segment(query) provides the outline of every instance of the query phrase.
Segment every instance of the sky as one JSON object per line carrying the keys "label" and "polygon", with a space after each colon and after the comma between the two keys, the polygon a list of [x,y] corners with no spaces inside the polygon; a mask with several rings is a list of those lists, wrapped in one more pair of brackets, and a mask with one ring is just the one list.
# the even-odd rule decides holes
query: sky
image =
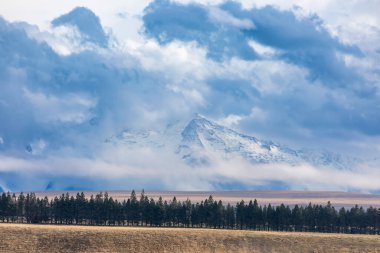
{"label": "sky", "polygon": [[[251,180],[252,168],[240,161],[230,161],[211,168],[190,169],[180,163],[174,155],[164,150],[160,153],[147,149],[126,152],[122,147],[103,148],[104,140],[127,128],[136,129],[159,129],[172,122],[188,122],[198,113],[216,122],[246,134],[296,147],[305,147],[330,150],[364,159],[379,159],[380,143],[380,31],[379,0],[274,1],[269,0],[219,1],[115,0],[111,2],[98,1],[0,0],[0,187],[4,190],[14,190],[131,188],[164,189],[214,189],[208,178],[227,177],[239,182]],[[358,172],[326,171],[305,167],[292,170],[284,166],[275,179],[273,168],[262,168],[255,179],[288,180],[293,189],[379,190],[374,179],[380,172],[372,168]],[[332,174],[345,182],[329,181]]]}

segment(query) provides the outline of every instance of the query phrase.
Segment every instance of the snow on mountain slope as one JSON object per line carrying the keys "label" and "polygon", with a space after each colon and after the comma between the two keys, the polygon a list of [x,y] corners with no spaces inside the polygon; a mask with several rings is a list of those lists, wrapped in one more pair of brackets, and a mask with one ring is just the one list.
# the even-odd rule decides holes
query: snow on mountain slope
{"label": "snow on mountain slope", "polygon": [[298,164],[302,161],[297,156],[295,151],[268,141],[262,141],[250,136],[240,134],[232,130],[212,122],[202,117],[199,116],[192,120],[182,132],[182,141],[179,147],[179,152],[185,160],[195,162],[198,160],[195,156],[200,156],[202,161],[208,160],[201,155],[206,151],[216,152],[227,158],[231,157],[231,155],[238,155],[248,160],[253,163],[279,163]]}
{"label": "snow on mountain slope", "polygon": [[242,134],[213,122],[201,116],[198,116],[193,119],[185,126],[178,122],[169,125],[164,129],[160,131],[144,130],[125,130],[116,136],[109,138],[106,142],[117,143],[122,143],[127,147],[131,149],[136,148],[149,148],[156,149],[167,148],[179,155],[181,159],[189,165],[194,166],[202,165],[206,166],[212,163],[211,157],[217,156],[222,159],[230,159],[234,157],[242,158],[253,165],[258,164],[284,164],[294,166],[304,164],[309,164],[315,166],[331,167],[337,169],[350,169],[359,161],[356,159],[342,156],[342,155],[326,151],[319,151],[306,149],[298,150],[294,149],[269,141],[261,140],[254,137]]}

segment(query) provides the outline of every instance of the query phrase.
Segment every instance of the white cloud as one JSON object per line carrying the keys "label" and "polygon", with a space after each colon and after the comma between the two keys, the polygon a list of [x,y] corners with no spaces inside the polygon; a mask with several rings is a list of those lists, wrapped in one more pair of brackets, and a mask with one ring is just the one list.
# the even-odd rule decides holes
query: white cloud
{"label": "white cloud", "polygon": [[59,96],[51,95],[47,95],[43,93],[37,92],[32,92],[28,89],[24,89],[24,95],[30,102],[33,108],[36,120],[41,122],[60,123],[71,123],[80,124],[89,120],[92,116],[91,109],[95,107],[97,103],[96,99],[92,98],[87,95],[83,94],[66,94]]}
{"label": "white cloud", "polygon": [[233,16],[227,12],[220,9],[220,8],[215,7],[211,7],[207,10],[209,11],[209,15],[211,19],[222,24],[226,24],[234,26],[239,28],[246,29],[254,29],[255,27],[254,23],[250,20],[246,19],[239,19]]}
{"label": "white cloud", "polygon": [[253,40],[250,40],[249,43],[250,46],[259,54],[264,57],[272,57],[276,54],[276,50],[274,48],[267,46],[266,46],[257,42]]}
{"label": "white cloud", "polygon": [[86,45],[82,43],[83,39],[79,31],[75,27],[71,26],[60,26],[55,28],[51,28],[48,32],[43,33],[43,35],[47,35],[41,37],[41,33],[34,37],[39,38],[49,44],[53,50],[60,55],[67,56],[74,53],[78,53],[87,49],[91,49],[91,45]]}
{"label": "white cloud", "polygon": [[[57,17],[70,11],[78,6],[85,6],[92,10],[98,15],[100,16],[103,26],[112,28],[112,30],[120,39],[129,38],[133,38],[135,39],[139,37],[138,33],[141,23],[142,22],[135,17],[141,14],[144,8],[148,5],[151,0],[129,1],[115,0],[110,4],[100,0],[82,0],[76,1],[72,0],[56,2],[45,0],[37,0],[32,3],[28,1],[21,1],[23,8],[20,8],[20,2],[16,2],[11,0],[2,0],[0,15],[10,21],[25,21],[29,23],[38,25],[43,30],[48,30],[50,26],[50,21]],[[130,14],[126,18],[122,19],[116,14],[123,10]]]}
{"label": "white cloud", "polygon": [[[184,164],[175,162],[179,157],[165,149],[160,148],[160,152],[150,148],[127,149],[117,145],[108,147],[99,153],[96,158],[91,158],[78,156],[52,155],[47,158],[27,159],[1,155],[0,173],[13,172],[31,174],[30,183],[34,184],[34,188],[44,188],[51,181],[61,177],[66,178],[84,178],[91,180],[107,182],[111,185],[125,181],[120,187],[135,187],[143,182],[150,182],[149,188],[153,189],[157,188],[169,190],[210,190],[217,189],[219,184],[230,182],[239,182],[249,188],[265,185],[269,182],[282,182],[294,190],[304,189],[311,190],[333,190],[346,191],[354,189],[359,189],[363,191],[371,191],[378,190],[378,184],[377,179],[380,175],[380,171],[372,168],[349,171],[336,170],[329,168],[316,168],[306,164],[298,166],[291,166],[284,164],[252,165],[238,157],[231,157],[227,160],[215,154],[209,154],[212,160],[212,165],[207,167],[188,167]],[[54,178],[50,177],[51,167],[55,167]],[[21,182],[17,189],[24,189]]]}
{"label": "white cloud", "polygon": [[218,120],[217,122],[220,123],[220,124],[231,128],[239,124],[239,123],[242,119],[242,116],[232,114],[228,115],[228,116]]}
{"label": "white cloud", "polygon": [[253,107],[249,116],[250,117],[252,121],[257,122],[264,122],[267,118],[268,116],[266,112],[262,109],[258,107]]}

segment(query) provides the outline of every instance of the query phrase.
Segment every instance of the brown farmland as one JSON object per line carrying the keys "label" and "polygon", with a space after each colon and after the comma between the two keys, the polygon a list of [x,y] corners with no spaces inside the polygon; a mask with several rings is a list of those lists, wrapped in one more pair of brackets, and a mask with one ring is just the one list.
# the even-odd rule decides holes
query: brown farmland
{"label": "brown farmland", "polygon": [[0,225],[0,252],[266,252],[380,252],[380,237],[367,235],[328,234],[310,233],[272,232],[243,231],[233,230],[196,229],[184,228],[147,228],[125,227],[103,227],[51,225],[2,224]]}

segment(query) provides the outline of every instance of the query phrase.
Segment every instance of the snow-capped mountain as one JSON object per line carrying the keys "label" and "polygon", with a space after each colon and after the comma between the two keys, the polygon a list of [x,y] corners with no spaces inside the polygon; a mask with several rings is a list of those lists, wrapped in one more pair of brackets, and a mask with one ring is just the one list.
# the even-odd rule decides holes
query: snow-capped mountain
{"label": "snow-capped mountain", "polygon": [[260,139],[240,133],[211,121],[201,116],[197,116],[188,123],[184,125],[179,123],[171,124],[161,131],[143,130],[130,130],[126,129],[119,134],[106,140],[108,142],[117,144],[121,143],[130,149],[137,148],[152,148],[156,149],[167,148],[179,156],[183,161],[192,166],[207,165],[213,162],[210,156],[217,156],[223,159],[229,159],[233,157],[239,157],[249,162],[253,165],[258,164],[284,164],[294,166],[302,164],[309,164],[315,166],[331,167],[337,169],[351,169],[359,160],[327,151],[319,151],[307,149],[294,149],[273,142]]}
{"label": "snow-capped mountain", "polygon": [[186,161],[197,162],[207,161],[207,158],[202,156],[206,151],[219,153],[223,157],[227,158],[237,155],[246,159],[253,163],[285,163],[293,165],[298,164],[302,162],[299,156],[297,156],[297,152],[284,146],[281,146],[270,141],[264,141],[253,137],[238,133],[235,131],[212,122],[202,117],[197,117],[191,121],[182,132],[182,140],[179,148],[179,152]]}

